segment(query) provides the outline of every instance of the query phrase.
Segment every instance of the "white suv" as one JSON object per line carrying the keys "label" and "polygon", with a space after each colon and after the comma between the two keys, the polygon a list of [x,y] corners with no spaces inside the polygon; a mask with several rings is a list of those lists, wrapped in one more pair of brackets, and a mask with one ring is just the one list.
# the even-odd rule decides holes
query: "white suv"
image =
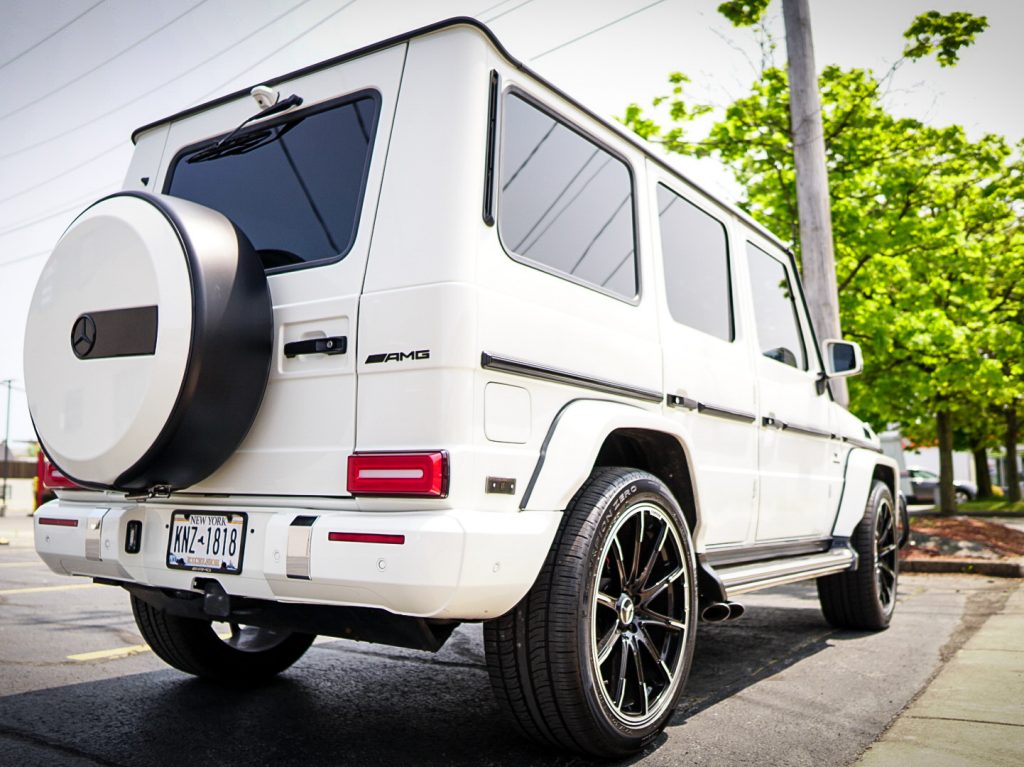
{"label": "white suv", "polygon": [[739,616],[737,594],[815,577],[826,619],[838,627],[882,629],[894,610],[900,521],[894,512],[897,471],[868,427],[833,402],[827,380],[860,370],[858,347],[835,340],[820,356],[792,257],[773,235],[682,177],[629,134],[601,119],[512,58],[485,27],[470,19],[453,19],[272,80],[140,128],[124,191],[91,204],[63,234],[40,278],[28,319],[25,362],[30,410],[46,455],[75,485],[36,513],[36,550],[51,568],[127,589],[141,633],[160,657],[182,671],[229,683],[255,682],[292,665],[319,634],[437,650],[460,622],[483,621],[487,660],[497,698],[524,734],[556,746],[608,757],[637,751],[664,727],[687,677],[699,622]]}

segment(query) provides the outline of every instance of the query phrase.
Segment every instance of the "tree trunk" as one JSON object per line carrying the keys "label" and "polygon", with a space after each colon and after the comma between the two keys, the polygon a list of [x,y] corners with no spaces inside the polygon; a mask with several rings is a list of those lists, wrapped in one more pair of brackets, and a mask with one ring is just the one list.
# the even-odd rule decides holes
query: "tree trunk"
{"label": "tree trunk", "polygon": [[983,447],[973,451],[975,470],[979,499],[986,499],[992,497],[992,485],[991,476],[989,472],[987,449]]}
{"label": "tree trunk", "polygon": [[[791,135],[794,153],[802,275],[810,314],[819,341],[841,338],[838,299],[826,158],[817,74],[815,69],[808,0],[782,0],[789,70]],[[849,405],[845,378],[829,381],[835,400],[844,406]]]}
{"label": "tree trunk", "polygon": [[940,457],[939,512],[943,514],[954,514],[956,511],[955,494],[953,478],[953,443],[952,420],[950,414],[945,411],[940,411],[937,415],[937,426]]}
{"label": "tree trunk", "polygon": [[1006,452],[1005,479],[1008,486],[1007,499],[1012,502],[1019,502],[1021,498],[1020,479],[1017,462],[1017,448],[1019,432],[1018,416],[1015,404],[1011,404],[1006,413],[1005,452]]}

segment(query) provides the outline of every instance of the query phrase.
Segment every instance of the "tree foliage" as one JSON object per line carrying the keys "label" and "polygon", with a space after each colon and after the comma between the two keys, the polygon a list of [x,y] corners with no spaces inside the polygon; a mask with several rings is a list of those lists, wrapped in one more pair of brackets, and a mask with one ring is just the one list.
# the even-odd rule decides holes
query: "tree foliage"
{"label": "tree foliage", "polygon": [[959,60],[960,49],[971,45],[977,36],[988,27],[987,17],[974,15],[964,12],[955,12],[944,15],[936,11],[931,11],[916,17],[903,36],[909,41],[903,55],[910,59],[919,59],[934,53],[941,66],[954,66]]}
{"label": "tree foliage", "polygon": [[752,26],[760,21],[771,0],[730,0],[719,5],[717,10],[736,26]]}
{"label": "tree foliage", "polygon": [[[863,345],[866,361],[865,374],[850,383],[852,408],[881,427],[897,421],[914,441],[935,439],[936,413],[948,413],[962,433],[981,411],[1011,403],[1023,394],[1024,235],[1021,228],[1024,175],[1018,147],[993,134],[971,141],[959,125],[939,127],[889,113],[883,101],[884,81],[867,70],[829,66],[821,73],[820,85],[843,332]],[[693,119],[708,110],[685,96],[686,77],[676,72],[670,78],[671,92],[656,100],[652,112],[630,104],[622,121],[646,139],[661,142],[666,150],[698,157],[714,157],[729,167],[746,193],[740,205],[775,232],[796,241],[798,230],[787,77],[783,69],[769,68],[744,95],[727,106],[705,136],[691,137]]]}

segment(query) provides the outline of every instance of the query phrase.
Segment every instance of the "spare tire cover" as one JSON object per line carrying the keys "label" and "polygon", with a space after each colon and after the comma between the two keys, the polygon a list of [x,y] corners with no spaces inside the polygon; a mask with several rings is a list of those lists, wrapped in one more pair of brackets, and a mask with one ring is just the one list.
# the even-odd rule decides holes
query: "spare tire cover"
{"label": "spare tire cover", "polygon": [[43,270],[30,306],[25,341],[25,378],[30,413],[44,452],[65,475],[81,485],[137,492],[158,488],[183,489],[213,473],[235,450],[253,422],[266,388],[273,342],[273,317],[269,290],[262,266],[247,238],[222,214],[189,201],[126,191],[100,200],[80,214],[61,237]]}

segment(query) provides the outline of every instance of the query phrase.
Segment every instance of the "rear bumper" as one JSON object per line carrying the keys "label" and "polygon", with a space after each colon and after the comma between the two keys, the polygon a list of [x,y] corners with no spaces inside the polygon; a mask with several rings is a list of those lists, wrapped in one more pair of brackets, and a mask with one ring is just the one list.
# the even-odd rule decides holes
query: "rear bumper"
{"label": "rear bumper", "polygon": [[[555,536],[561,512],[487,512],[459,510],[390,513],[296,509],[189,507],[188,511],[245,512],[249,519],[241,574],[233,575],[178,570],[166,567],[172,507],[153,504],[96,505],[57,499],[41,507],[35,515],[35,549],[50,568],[59,573],[103,578],[152,587],[201,592],[194,579],[216,579],[229,595],[284,602],[372,607],[403,615],[464,620],[493,618],[511,609],[533,584]],[[402,545],[328,540],[331,532],[404,535]],[[142,547],[135,555],[124,551],[129,521],[142,522]],[[297,526],[291,524],[299,517],[316,517],[311,525]]]}

